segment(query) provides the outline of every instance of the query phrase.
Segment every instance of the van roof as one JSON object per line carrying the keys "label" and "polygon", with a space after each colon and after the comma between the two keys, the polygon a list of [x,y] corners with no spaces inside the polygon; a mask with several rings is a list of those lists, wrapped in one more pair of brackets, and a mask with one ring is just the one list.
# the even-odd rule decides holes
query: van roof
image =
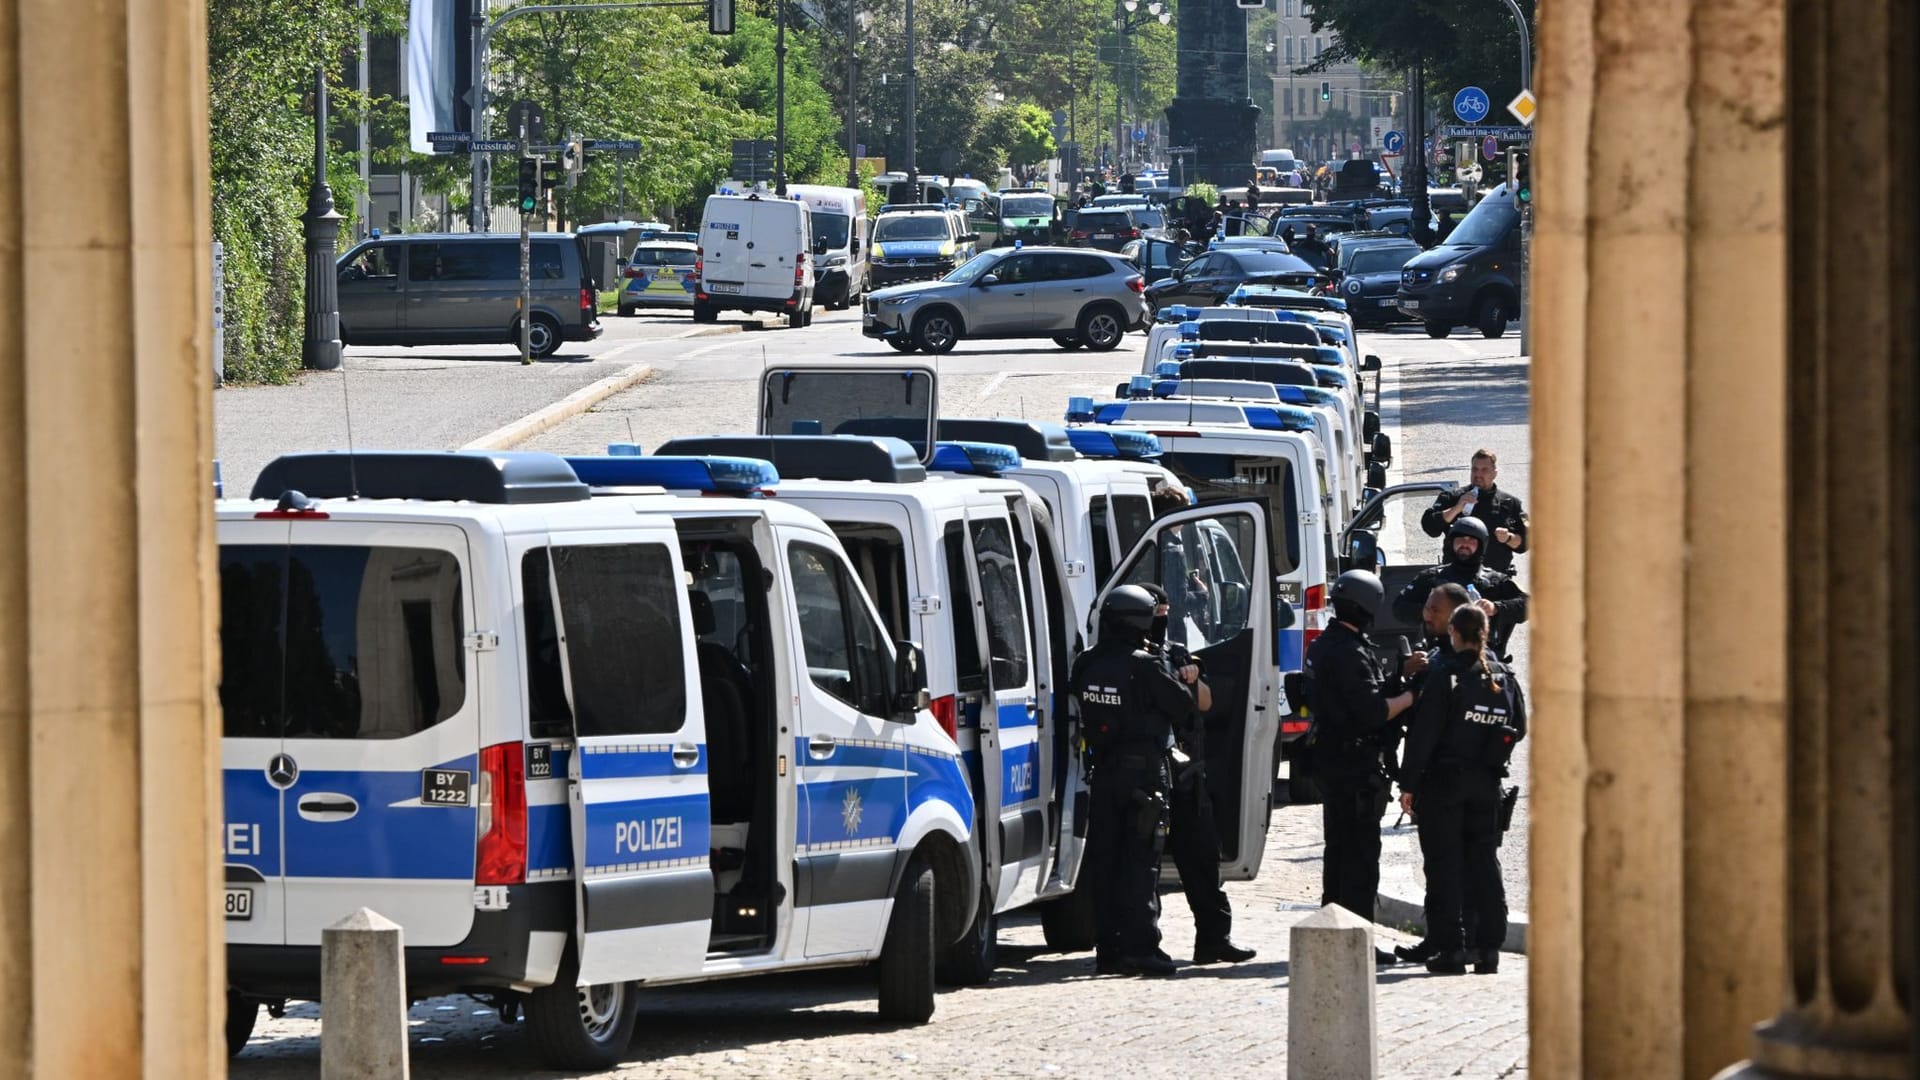
{"label": "van roof", "polygon": [[[422,241],[445,242],[449,241],[468,242],[499,241],[512,242],[517,240],[517,234],[501,233],[397,233],[365,238],[381,242]],[[529,233],[530,239],[544,240],[576,238],[576,233],[543,231]]]}
{"label": "van roof", "polygon": [[281,455],[259,473],[252,490],[253,499],[274,499],[292,491],[314,499],[359,498],[509,504],[575,502],[588,498],[587,488],[558,455],[535,452],[330,451]]}

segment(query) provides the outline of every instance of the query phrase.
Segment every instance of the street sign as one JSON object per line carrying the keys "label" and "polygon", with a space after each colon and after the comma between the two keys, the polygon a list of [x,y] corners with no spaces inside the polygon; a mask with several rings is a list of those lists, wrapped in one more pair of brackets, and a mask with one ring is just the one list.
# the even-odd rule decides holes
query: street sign
{"label": "street sign", "polygon": [[640,139],[619,139],[613,140],[601,139],[599,140],[585,140],[585,146],[586,150],[601,151],[637,151],[641,149]]}
{"label": "street sign", "polygon": [[452,143],[465,144],[471,141],[472,137],[468,132],[436,132],[428,132],[428,141],[435,143]]}
{"label": "street sign", "polygon": [[1492,137],[1503,143],[1510,142],[1531,142],[1533,135],[1530,129],[1514,125],[1504,126],[1494,126],[1459,124],[1443,126],[1442,135],[1446,138],[1460,138],[1481,139]]}
{"label": "street sign", "polygon": [[1530,127],[1537,113],[1538,107],[1537,100],[1529,89],[1523,89],[1507,106],[1509,112],[1519,121],[1522,126]]}
{"label": "street sign", "polygon": [[733,140],[731,176],[750,185],[760,180],[773,180],[776,163],[776,144],[774,140]]}
{"label": "street sign", "polygon": [[513,153],[518,151],[519,143],[515,140],[472,140],[469,145],[470,151],[476,153]]}
{"label": "street sign", "polygon": [[1140,128],[1134,128],[1132,135],[1133,142],[1142,143],[1146,140],[1146,133],[1144,129]]}
{"label": "street sign", "polygon": [[1481,145],[1480,154],[1483,160],[1490,161],[1496,160],[1500,154],[1497,140],[1492,136],[1486,136]]}
{"label": "street sign", "polygon": [[1385,134],[1383,141],[1384,148],[1388,153],[1397,154],[1402,153],[1405,143],[1405,135],[1399,131],[1390,131]]}
{"label": "street sign", "polygon": [[1478,87],[1468,86],[1457,92],[1453,102],[1454,111],[1460,120],[1469,124],[1477,124],[1486,119],[1491,109],[1491,100],[1485,91]]}

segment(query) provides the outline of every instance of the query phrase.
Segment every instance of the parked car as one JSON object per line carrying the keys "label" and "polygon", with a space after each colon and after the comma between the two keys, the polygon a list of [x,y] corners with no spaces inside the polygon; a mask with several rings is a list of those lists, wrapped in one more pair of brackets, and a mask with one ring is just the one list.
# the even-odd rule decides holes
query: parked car
{"label": "parked car", "polygon": [[699,259],[697,246],[688,243],[652,241],[641,243],[632,250],[622,267],[622,284],[618,301],[618,313],[623,316],[633,315],[637,309],[662,307],[689,310],[693,309],[698,283],[696,269]]}
{"label": "parked car", "polygon": [[1082,207],[1074,219],[1069,236],[1069,243],[1075,246],[1083,246],[1116,253],[1129,241],[1140,238],[1142,230],[1135,218],[1133,209],[1124,206],[1111,208]]}
{"label": "parked car", "polygon": [[876,291],[863,304],[863,333],[901,351],[949,352],[963,338],[1051,337],[1062,348],[1106,351],[1118,346],[1127,330],[1140,326],[1146,318],[1143,274],[1119,255],[1073,248],[1025,247],[985,252],[937,281],[914,283]]}
{"label": "parked car", "polygon": [[1402,269],[1409,260],[1421,253],[1419,246],[1411,240],[1389,239],[1369,239],[1365,241],[1351,241],[1340,246],[1339,257],[1330,291],[1345,300],[1357,326],[1377,326],[1398,319],[1397,295]]}
{"label": "parked car", "polygon": [[1289,285],[1296,288],[1307,287],[1321,276],[1312,265],[1293,255],[1267,251],[1220,248],[1205,253],[1174,272],[1171,277],[1148,288],[1147,299],[1153,310],[1171,304],[1219,306],[1242,285],[1250,283]]}
{"label": "parked car", "polygon": [[[336,262],[341,341],[350,345],[431,345],[517,343],[521,332],[519,242],[513,237],[465,233],[461,234],[413,234],[377,237],[358,244]],[[597,317],[596,286],[588,271],[584,242],[572,233],[534,233],[530,242],[531,316],[527,327],[531,354],[540,358],[554,355],[564,341],[591,341],[603,331]]]}

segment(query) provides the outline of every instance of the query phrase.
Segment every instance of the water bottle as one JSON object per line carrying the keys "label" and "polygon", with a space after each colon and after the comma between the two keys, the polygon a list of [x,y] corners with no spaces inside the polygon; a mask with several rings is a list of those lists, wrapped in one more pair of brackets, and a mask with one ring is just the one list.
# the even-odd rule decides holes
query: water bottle
{"label": "water bottle", "polygon": [[1469,600],[1473,604],[1478,605],[1482,599],[1477,589],[1473,584],[1469,584],[1466,590]]}

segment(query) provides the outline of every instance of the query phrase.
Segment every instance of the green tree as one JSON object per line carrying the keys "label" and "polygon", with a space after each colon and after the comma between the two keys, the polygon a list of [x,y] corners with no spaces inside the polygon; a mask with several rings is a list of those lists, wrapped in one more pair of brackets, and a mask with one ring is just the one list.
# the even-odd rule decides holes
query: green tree
{"label": "green tree", "polygon": [[[1499,110],[1519,92],[1519,33],[1505,5],[1494,0],[1315,0],[1310,11],[1314,31],[1331,31],[1335,42],[1312,64],[1299,68],[1296,73],[1308,75],[1352,60],[1404,71],[1418,63],[1424,66],[1430,101],[1436,111],[1462,87],[1475,84],[1487,90]],[[1521,10],[1532,23],[1536,0],[1519,0]]]}
{"label": "green tree", "polygon": [[1001,163],[1009,165],[1023,182],[1030,176],[1032,169],[1054,156],[1058,152],[1052,133],[1051,117],[1047,110],[1030,103],[1008,104],[992,111],[982,126],[991,144],[1000,149],[1000,158],[989,166],[996,173]]}

